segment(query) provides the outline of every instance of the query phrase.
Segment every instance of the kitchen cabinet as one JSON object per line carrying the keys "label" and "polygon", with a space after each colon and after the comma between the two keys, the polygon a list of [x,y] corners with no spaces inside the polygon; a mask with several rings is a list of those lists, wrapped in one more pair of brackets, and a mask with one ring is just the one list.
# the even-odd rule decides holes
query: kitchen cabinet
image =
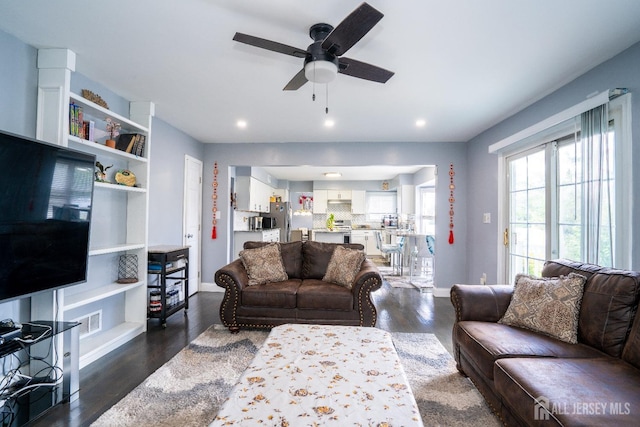
{"label": "kitchen cabinet", "polygon": [[377,246],[375,233],[378,232],[375,230],[351,230],[351,243],[363,244],[365,253],[368,256],[378,256],[382,255],[382,253]]}
{"label": "kitchen cabinet", "polygon": [[346,201],[351,200],[352,195],[352,191],[350,190],[327,190],[327,196],[328,200],[342,200]]}
{"label": "kitchen cabinet", "polygon": [[366,214],[366,191],[362,190],[351,190],[351,210],[352,214]]}
{"label": "kitchen cabinet", "polygon": [[234,250],[236,255],[239,256],[239,252],[243,250],[244,243],[248,241],[278,242],[280,241],[280,228],[264,230],[240,231],[234,231]]}
{"label": "kitchen cabinet", "polygon": [[236,205],[238,210],[256,212],[269,213],[270,207],[270,198],[274,190],[272,187],[255,178],[247,176],[240,176],[236,178],[236,186],[237,200]]}
{"label": "kitchen cabinet", "polygon": [[397,205],[398,213],[406,215],[415,214],[415,185],[402,185],[398,187],[397,196]]}
{"label": "kitchen cabinet", "polygon": [[328,194],[327,190],[313,190],[313,214],[323,214],[327,213],[328,205]]}

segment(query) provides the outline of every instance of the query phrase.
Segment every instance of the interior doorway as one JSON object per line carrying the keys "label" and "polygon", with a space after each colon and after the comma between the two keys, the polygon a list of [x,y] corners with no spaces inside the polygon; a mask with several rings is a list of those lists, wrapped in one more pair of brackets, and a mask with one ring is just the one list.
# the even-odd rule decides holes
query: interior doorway
{"label": "interior doorway", "polygon": [[183,210],[183,245],[190,246],[189,255],[189,294],[190,296],[199,290],[201,279],[201,237],[202,205],[202,186],[203,162],[185,154],[185,169]]}

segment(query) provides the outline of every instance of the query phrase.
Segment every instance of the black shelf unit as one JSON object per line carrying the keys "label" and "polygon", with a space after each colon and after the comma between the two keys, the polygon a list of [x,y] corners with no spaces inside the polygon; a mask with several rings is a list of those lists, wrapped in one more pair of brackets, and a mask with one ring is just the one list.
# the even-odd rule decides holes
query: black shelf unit
{"label": "black shelf unit", "polygon": [[[159,290],[161,305],[159,311],[151,311],[151,300],[148,301],[148,318],[158,318],[163,328],[167,326],[166,319],[173,314],[183,309],[186,317],[189,303],[189,246],[180,246],[161,245],[148,248],[148,266],[159,265],[159,270],[148,268],[148,274],[157,276],[156,285],[149,281],[148,288],[151,290]],[[183,297],[177,303],[170,303],[167,299],[167,280],[181,283]]]}
{"label": "black shelf unit", "polygon": [[[79,330],[77,322],[58,322],[39,320],[25,323],[16,337],[8,340],[0,345],[0,362],[3,367],[3,376],[13,370],[22,375],[33,376],[31,380],[26,380],[22,392],[19,386],[7,386],[1,390],[6,395],[2,396],[3,404],[0,408],[0,425],[15,427],[24,425],[45,415],[48,410],[61,403],[73,402],[79,398]],[[52,349],[54,345],[52,341],[62,334],[62,359],[60,365]],[[54,370],[51,366],[58,366]],[[55,383],[55,386],[46,385]]]}

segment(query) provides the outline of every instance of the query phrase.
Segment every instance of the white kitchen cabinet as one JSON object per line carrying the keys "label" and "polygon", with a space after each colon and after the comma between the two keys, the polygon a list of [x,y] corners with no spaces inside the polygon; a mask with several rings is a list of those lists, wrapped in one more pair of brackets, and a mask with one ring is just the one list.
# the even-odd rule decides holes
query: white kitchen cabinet
{"label": "white kitchen cabinet", "polygon": [[338,243],[342,244],[345,240],[345,233],[348,237],[349,232],[338,231],[318,230],[313,230],[313,240],[318,242],[331,243]]}
{"label": "white kitchen cabinet", "polygon": [[351,190],[351,208],[352,214],[366,214],[366,191],[360,190]]}
{"label": "white kitchen cabinet", "polygon": [[377,248],[376,235],[375,237],[376,230],[351,230],[351,243],[358,243],[363,245],[366,256],[379,256],[383,253]]}
{"label": "white kitchen cabinet", "polygon": [[273,188],[255,178],[247,176],[240,176],[236,178],[236,188],[237,200],[236,205],[238,210],[247,211],[269,213],[270,207],[270,198],[273,192]]}
{"label": "white kitchen cabinet", "polygon": [[327,190],[313,190],[313,214],[323,214],[327,213],[328,205],[328,194]]}
{"label": "white kitchen cabinet", "polygon": [[415,185],[402,185],[398,187],[397,196],[397,203],[398,213],[408,215],[415,214]]}
{"label": "white kitchen cabinet", "polygon": [[280,229],[270,229],[268,230],[240,231],[234,232],[234,251],[237,256],[239,256],[239,252],[243,250],[243,246],[245,242],[250,241],[275,242],[280,242]]}
{"label": "white kitchen cabinet", "polygon": [[352,191],[350,190],[327,190],[327,196],[328,200],[342,200],[346,201],[351,200],[352,196]]}

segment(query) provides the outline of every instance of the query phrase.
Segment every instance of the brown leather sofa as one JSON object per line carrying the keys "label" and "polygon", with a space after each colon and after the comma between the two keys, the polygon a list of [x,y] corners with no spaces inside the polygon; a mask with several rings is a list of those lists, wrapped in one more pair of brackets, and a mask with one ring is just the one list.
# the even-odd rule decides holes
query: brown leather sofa
{"label": "brown leather sofa", "polygon": [[[218,286],[225,288],[225,294],[220,307],[220,316],[223,323],[232,332],[236,332],[242,327],[252,327],[267,328],[287,323],[308,323],[362,326],[375,326],[377,319],[376,309],[369,294],[382,286],[382,278],[375,264],[370,259],[365,259],[351,289],[335,284],[322,281],[334,250],[338,244],[309,241],[301,242],[280,243],[280,249],[288,280],[280,282],[248,286],[248,276],[241,259],[237,259],[215,272],[215,281]],[[266,245],[266,242],[245,242],[244,249],[251,249]],[[344,244],[345,247],[363,250],[363,244]]]}
{"label": "brown leather sofa", "polygon": [[542,273],[543,277],[555,277],[575,272],[587,278],[579,314],[578,344],[571,344],[528,330],[497,323],[509,305],[513,290],[512,286],[454,285],[451,290],[451,300],[455,309],[456,319],[453,329],[453,348],[458,370],[469,377],[505,425],[615,426],[640,425],[640,317],[637,313],[640,290],[640,273],[606,268],[564,260],[546,261]]}

